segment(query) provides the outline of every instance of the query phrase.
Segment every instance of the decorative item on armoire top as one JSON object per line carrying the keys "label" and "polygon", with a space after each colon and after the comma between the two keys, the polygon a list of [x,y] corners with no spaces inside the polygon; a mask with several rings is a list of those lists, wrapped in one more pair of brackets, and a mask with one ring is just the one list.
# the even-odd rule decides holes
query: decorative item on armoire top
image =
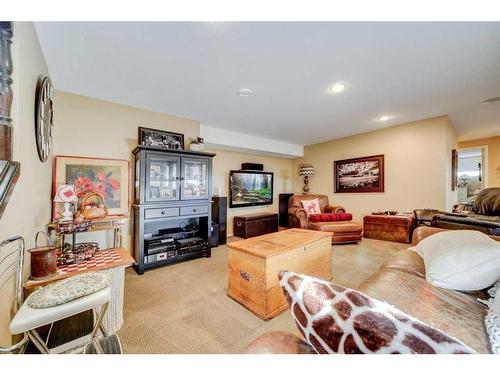
{"label": "decorative item on armoire top", "polygon": [[40,79],[39,79],[36,90],[35,111],[35,132],[37,149],[40,160],[44,163],[48,158],[52,149],[53,114],[53,110],[54,90],[51,81],[49,77],[45,77]]}
{"label": "decorative item on armoire top", "polygon": [[334,161],[334,177],[335,193],[354,193],[377,192],[384,192],[384,155],[377,155],[373,156]]}
{"label": "decorative item on armoire top", "polygon": [[304,184],[302,190],[303,190],[303,194],[308,194],[310,190],[309,185],[309,177],[313,176],[314,174],[314,169],[313,165],[309,164],[301,164],[299,168],[299,176],[302,176],[304,179]]}
{"label": "decorative item on armoire top", "polygon": [[189,150],[192,151],[203,151],[204,149],[204,139],[200,137],[195,137],[191,142],[189,146]]}
{"label": "decorative item on armoire top", "polygon": [[138,127],[138,145],[157,147],[169,149],[179,149],[184,150],[184,135],[179,133],[172,132],[161,130],[142,127]]}
{"label": "decorative item on armoire top", "polygon": [[108,215],[108,210],[105,204],[104,195],[98,192],[94,191],[86,194],[82,202],[81,209],[81,213],[86,220],[90,220],[104,218]]}
{"label": "decorative item on armoire top", "polygon": [[[128,160],[114,159],[105,159],[85,157],[67,156],[56,156],[54,165],[53,182],[54,194],[57,185],[64,184],[71,184],[75,186],[75,192],[79,199],[78,207],[81,212],[81,203],[86,194],[93,192],[98,192],[103,196],[108,212],[108,216],[129,216],[129,164]],[[53,210],[53,219],[56,219],[55,210]]]}
{"label": "decorative item on armoire top", "polygon": [[64,211],[60,215],[62,216],[56,220],[59,223],[71,223],[73,220],[73,212],[70,208],[70,206],[78,201],[78,198],[76,194],[75,189],[73,185],[58,185],[57,191],[54,197],[53,201],[56,203],[64,203]]}

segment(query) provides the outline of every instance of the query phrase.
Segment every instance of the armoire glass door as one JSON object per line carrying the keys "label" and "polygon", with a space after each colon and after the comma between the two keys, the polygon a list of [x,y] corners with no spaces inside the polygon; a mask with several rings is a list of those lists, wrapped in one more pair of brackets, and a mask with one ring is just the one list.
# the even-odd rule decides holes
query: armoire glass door
{"label": "armoire glass door", "polygon": [[179,200],[180,174],[180,158],[173,156],[158,156],[150,154],[147,156],[146,171],[146,189],[145,193],[146,197],[146,201],[150,201]]}
{"label": "armoire glass door", "polygon": [[208,175],[209,163],[209,159],[198,158],[182,157],[182,174],[181,178],[182,182],[181,197],[182,200],[197,199],[207,199],[209,195],[209,180]]}

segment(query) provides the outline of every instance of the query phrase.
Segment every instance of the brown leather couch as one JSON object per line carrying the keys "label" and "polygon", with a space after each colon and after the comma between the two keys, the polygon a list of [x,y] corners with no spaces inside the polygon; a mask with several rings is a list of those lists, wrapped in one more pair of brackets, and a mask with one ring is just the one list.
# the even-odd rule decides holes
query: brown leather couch
{"label": "brown leather couch", "polygon": [[290,227],[322,231],[328,232],[332,233],[332,244],[349,243],[355,243],[361,240],[362,232],[362,225],[353,221],[316,222],[312,222],[308,220],[308,216],[306,211],[302,206],[301,201],[306,200],[318,199],[320,204],[321,213],[346,213],[344,207],[340,206],[330,206],[328,196],[324,195],[309,194],[307,195],[295,195],[290,198],[288,211],[289,223]]}
{"label": "brown leather couch", "polygon": [[430,209],[417,209],[413,211],[418,225],[424,225],[441,228],[450,229],[477,230],[489,235],[500,236],[500,187],[483,189],[476,197],[473,205],[455,205],[452,213]]}
{"label": "brown leather couch", "polygon": [[[490,353],[489,340],[484,326],[485,306],[476,300],[477,297],[488,298],[483,290],[473,295],[434,287],[425,280],[425,268],[422,258],[413,251],[407,249],[399,251],[389,258],[376,273],[362,283],[357,289],[370,296],[389,303],[401,310],[459,339],[479,353]],[[300,337],[288,332],[270,332],[263,335],[251,343],[247,349],[249,353],[311,354],[313,349]],[[427,236],[446,229],[426,227],[419,227],[414,232],[412,242],[413,246]],[[500,242],[500,237],[492,237]]]}

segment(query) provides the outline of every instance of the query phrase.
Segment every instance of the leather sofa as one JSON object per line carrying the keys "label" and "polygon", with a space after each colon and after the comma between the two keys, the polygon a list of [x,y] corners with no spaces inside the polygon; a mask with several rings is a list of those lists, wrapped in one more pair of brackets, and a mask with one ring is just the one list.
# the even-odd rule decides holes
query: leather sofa
{"label": "leather sofa", "polygon": [[477,196],[473,205],[468,205],[464,207],[456,204],[452,213],[430,209],[417,209],[413,211],[418,225],[425,225],[435,227],[448,229],[477,230],[489,235],[500,235],[500,187],[483,189]]}
{"label": "leather sofa", "polygon": [[328,196],[322,195],[309,194],[307,195],[295,195],[290,197],[288,209],[289,226],[291,227],[329,232],[332,233],[332,244],[351,243],[355,243],[361,240],[362,234],[362,225],[353,221],[314,222],[308,220],[308,216],[306,211],[302,206],[301,201],[306,200],[312,200],[317,198],[320,204],[320,209],[322,213],[346,213],[345,208],[341,206],[333,206],[329,204]]}
{"label": "leather sofa", "polygon": [[[477,301],[478,297],[487,298],[485,291],[469,294],[434,287],[425,280],[425,268],[422,258],[416,253],[407,249],[396,252],[383,264],[379,270],[359,286],[358,290],[370,296],[389,303],[401,310],[459,339],[479,353],[490,353],[489,340],[485,329],[484,320],[486,312],[485,306]],[[276,331],[267,333],[258,338],[248,346],[247,353],[309,354],[313,352],[308,343],[298,336],[289,332]],[[419,227],[414,232],[412,241],[413,245],[430,235],[447,229],[425,227]],[[491,236],[496,240],[500,241],[500,237]]]}

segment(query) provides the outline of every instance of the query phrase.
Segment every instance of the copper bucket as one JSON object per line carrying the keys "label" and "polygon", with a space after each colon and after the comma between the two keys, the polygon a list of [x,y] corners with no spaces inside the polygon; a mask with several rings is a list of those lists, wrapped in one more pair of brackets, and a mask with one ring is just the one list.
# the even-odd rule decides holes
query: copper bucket
{"label": "copper bucket", "polygon": [[[57,266],[57,247],[51,245],[48,237],[46,233],[40,230],[36,235],[35,240],[35,248],[28,250],[31,255],[31,279],[36,280],[42,280],[53,276],[58,273]],[[41,232],[44,235],[47,241],[47,246],[38,247],[38,238]]]}

